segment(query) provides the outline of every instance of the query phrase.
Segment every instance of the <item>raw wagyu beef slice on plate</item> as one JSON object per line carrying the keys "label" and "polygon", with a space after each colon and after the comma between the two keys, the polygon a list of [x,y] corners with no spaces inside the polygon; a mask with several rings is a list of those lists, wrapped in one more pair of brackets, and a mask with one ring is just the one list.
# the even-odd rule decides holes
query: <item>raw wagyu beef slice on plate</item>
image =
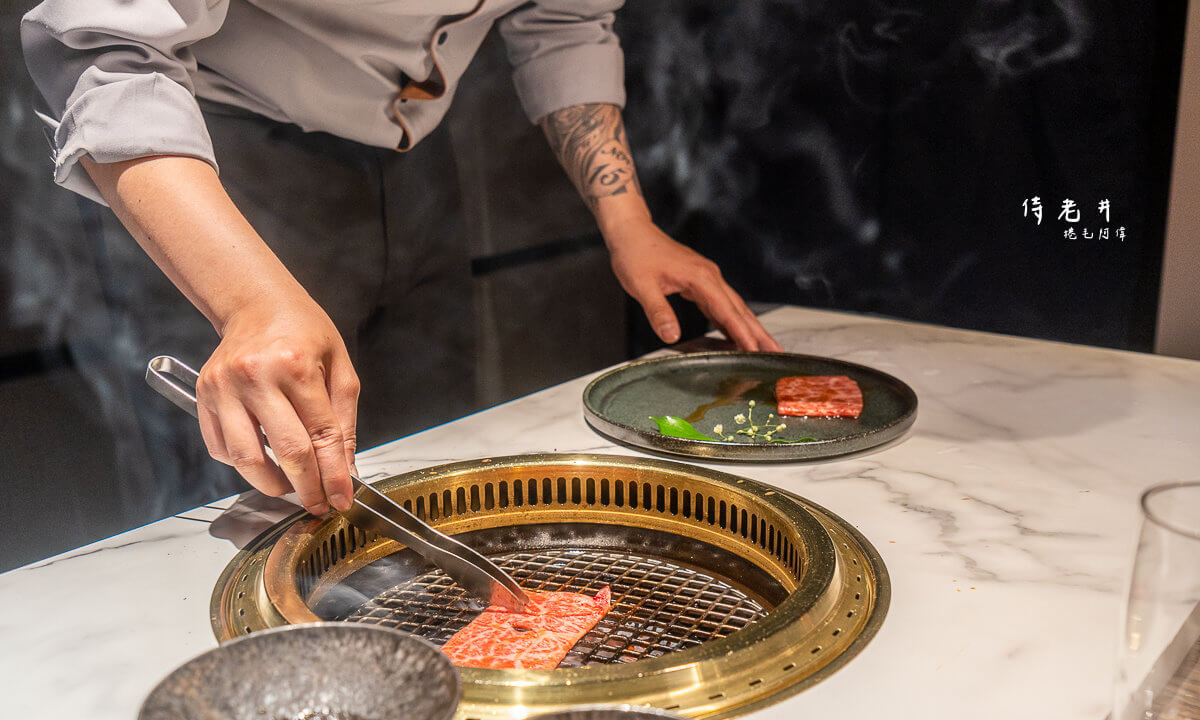
{"label": "raw wagyu beef slice on plate", "polygon": [[857,418],[863,410],[863,398],[861,390],[855,380],[843,375],[830,376],[793,376],[778,379],[775,390],[779,416],[842,417]]}

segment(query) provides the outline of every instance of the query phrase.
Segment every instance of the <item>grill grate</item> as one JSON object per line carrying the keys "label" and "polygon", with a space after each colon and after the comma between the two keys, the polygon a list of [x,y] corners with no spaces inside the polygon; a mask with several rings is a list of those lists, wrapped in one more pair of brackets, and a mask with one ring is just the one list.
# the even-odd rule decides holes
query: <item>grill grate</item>
{"label": "grill grate", "polygon": [[[608,585],[612,589],[613,603],[611,610],[568,654],[559,667],[575,667],[611,663],[627,663],[685,649],[726,636],[749,625],[768,614],[762,604],[715,575],[653,557],[615,551],[550,549],[534,552],[516,552],[491,558],[528,590],[582,592],[591,595]],[[440,646],[478,615],[483,607],[437,569],[386,590],[349,613],[346,620],[387,626],[426,638]]]}

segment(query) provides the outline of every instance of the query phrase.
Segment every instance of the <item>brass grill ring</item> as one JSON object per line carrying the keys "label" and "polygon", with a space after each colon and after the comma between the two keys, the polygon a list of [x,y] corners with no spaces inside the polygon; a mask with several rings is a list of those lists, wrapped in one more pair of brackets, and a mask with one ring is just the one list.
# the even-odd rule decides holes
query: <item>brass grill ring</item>
{"label": "brass grill ring", "polygon": [[[566,666],[552,671],[464,669],[459,720],[500,720],[593,703],[647,704],[692,717],[732,717],[787,697],[831,674],[867,644],[883,620],[891,593],[885,567],[872,546],[844,521],[815,504],[755,481],[699,467],[636,457],[593,455],[528,455],[454,463],[381,480],[375,486],[443,531],[460,537],[512,569],[523,583],[535,588],[595,590],[607,583],[614,588],[614,611],[574,648]],[[398,543],[357,530],[339,518],[318,519],[299,513],[264,533],[230,564],[214,591],[212,621],[219,639],[282,624],[335,618],[389,624],[442,642],[480,609]]]}

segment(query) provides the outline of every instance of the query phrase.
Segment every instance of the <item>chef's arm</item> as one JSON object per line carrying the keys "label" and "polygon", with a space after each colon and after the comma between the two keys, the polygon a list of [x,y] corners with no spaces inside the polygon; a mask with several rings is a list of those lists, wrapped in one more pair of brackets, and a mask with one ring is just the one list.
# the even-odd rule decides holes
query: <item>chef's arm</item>
{"label": "chef's arm", "polygon": [[613,270],[624,289],[639,302],[656,333],[667,344],[680,340],[680,325],[665,296],[676,293],[697,304],[712,323],[743,350],[781,350],[780,346],[765,330],[738,294],[725,282],[716,264],[667,236],[653,222],[640,187],[620,111],[616,105],[599,103],[570,106],[548,114],[539,122],[561,163],[595,217],[610,253]]}
{"label": "chef's arm", "polygon": [[[86,157],[79,160],[99,191],[147,254],[214,326],[222,338],[218,348],[203,367],[197,387],[201,427],[210,455],[236,468],[256,488],[272,496],[296,490],[302,503],[314,514],[326,513],[331,505],[348,509],[352,492],[349,475],[353,460],[358,382],[342,340],[326,314],[304,290],[234,206],[210,163],[191,157],[170,155],[99,164]],[[278,467],[265,455],[261,441],[260,426],[278,459]]]}

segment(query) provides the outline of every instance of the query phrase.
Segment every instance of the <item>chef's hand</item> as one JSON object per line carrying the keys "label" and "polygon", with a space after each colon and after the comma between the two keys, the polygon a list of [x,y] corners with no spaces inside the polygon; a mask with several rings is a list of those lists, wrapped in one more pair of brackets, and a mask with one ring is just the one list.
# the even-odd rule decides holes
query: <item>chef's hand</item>
{"label": "chef's hand", "polygon": [[653,222],[639,184],[619,107],[604,103],[568,106],[547,114],[540,123],[550,145],[596,219],[609,250],[614,273],[625,290],[639,302],[657,335],[666,343],[678,342],[682,331],[666,296],[676,293],[697,304],[710,321],[742,350],[782,351],[781,346],[765,330],[738,294],[724,281],[717,265],[667,236]]}
{"label": "chef's hand", "polygon": [[743,351],[782,351],[782,347],[762,326],[743,300],[724,280],[716,264],[666,235],[647,217],[636,217],[604,226],[604,234],[610,253],[613,270],[622,287],[640,304],[657,335],[667,344],[680,340],[680,325],[665,296],[676,293],[696,304],[710,321]]}
{"label": "chef's hand", "polygon": [[[81,161],[107,201],[143,249],[215,327],[223,339],[200,373],[197,390],[201,429],[211,456],[236,468],[255,488],[274,497],[295,490],[304,506],[315,514],[349,508],[352,489],[349,473],[353,467],[358,381],[341,338],[330,320],[242,216],[224,190],[212,166],[194,157],[165,155],[144,157],[117,163],[97,163],[85,156]],[[276,466],[262,448],[264,434],[280,464]]]}
{"label": "chef's hand", "polygon": [[[322,309],[306,294],[296,293],[294,297],[274,297],[233,313],[223,326],[221,343],[201,370],[197,390],[201,428],[208,450],[215,459],[233,466],[251,485],[271,497],[285,494],[295,489],[304,507],[317,516],[327,513],[331,507],[348,510],[353,492],[349,476],[354,464],[356,413],[359,382],[339,333]],[[279,464],[267,457],[261,441],[264,434]]]}

